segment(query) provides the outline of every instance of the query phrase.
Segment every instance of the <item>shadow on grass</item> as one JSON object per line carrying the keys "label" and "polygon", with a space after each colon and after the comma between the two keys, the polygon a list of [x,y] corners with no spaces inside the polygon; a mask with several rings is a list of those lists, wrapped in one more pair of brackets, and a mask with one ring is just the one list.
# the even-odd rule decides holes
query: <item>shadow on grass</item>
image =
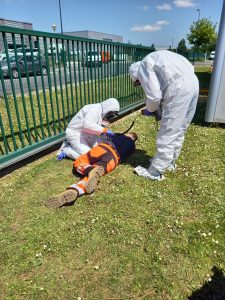
{"label": "shadow on grass", "polygon": [[194,124],[206,127],[219,127],[224,128],[225,126],[225,124],[219,123],[211,123],[205,122],[204,117],[205,119],[206,108],[207,102],[206,100],[204,101],[198,101],[197,108],[196,106],[196,111],[193,119],[192,122]]}
{"label": "shadow on grass", "polygon": [[146,154],[146,151],[140,149],[136,149],[134,153],[127,159],[126,160],[123,164],[128,165],[128,164],[135,168],[136,167],[139,165],[142,165],[144,167],[148,167],[149,165],[149,161],[152,157]]}
{"label": "shadow on grass", "polygon": [[195,114],[193,119],[192,122],[193,123],[197,125],[204,126],[208,126],[209,123],[205,122],[204,117],[205,119],[206,105],[207,101],[199,101],[197,105]]}
{"label": "shadow on grass", "polygon": [[15,163],[1,170],[0,171],[0,178],[5,176],[11,173],[16,170],[24,167],[25,166],[30,164],[46,155],[50,154],[55,151],[59,149],[62,143],[63,142],[59,142],[59,143],[54,145],[47,149],[43,150],[40,152],[27,157],[22,160]]}
{"label": "shadow on grass", "polygon": [[206,283],[198,290],[194,291],[190,297],[187,299],[192,300],[224,300],[225,298],[225,277],[222,271],[223,270],[221,270],[214,266],[212,269],[213,274],[214,273],[211,277],[211,281],[210,281]]}
{"label": "shadow on grass", "polygon": [[196,76],[197,76],[199,81],[200,89],[209,89],[210,82],[211,78],[211,73],[207,71],[208,72],[197,72],[199,71],[195,72]]}

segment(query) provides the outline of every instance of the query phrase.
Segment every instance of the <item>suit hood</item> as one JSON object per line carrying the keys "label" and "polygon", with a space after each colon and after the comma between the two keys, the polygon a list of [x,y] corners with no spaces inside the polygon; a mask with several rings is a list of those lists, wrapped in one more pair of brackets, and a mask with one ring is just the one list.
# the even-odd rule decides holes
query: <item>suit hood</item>
{"label": "suit hood", "polygon": [[129,69],[129,73],[134,83],[138,78],[138,74],[141,63],[141,61],[137,61],[139,62],[136,62],[132,64],[131,65]]}
{"label": "suit hood", "polygon": [[102,112],[103,118],[107,113],[112,112],[119,112],[120,108],[120,105],[117,99],[113,98],[110,98],[102,102],[101,103],[102,108]]}

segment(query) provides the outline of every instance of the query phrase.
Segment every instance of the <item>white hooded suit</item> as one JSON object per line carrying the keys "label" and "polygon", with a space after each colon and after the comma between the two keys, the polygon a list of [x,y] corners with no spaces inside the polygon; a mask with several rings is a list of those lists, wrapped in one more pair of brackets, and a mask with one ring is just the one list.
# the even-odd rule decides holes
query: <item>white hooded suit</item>
{"label": "white hooded suit", "polygon": [[161,174],[172,164],[174,165],[180,153],[184,137],[185,132],[189,125],[195,113],[199,90],[199,85],[197,77],[194,73],[194,69],[190,62],[181,55],[165,50],[156,51],[148,55],[140,62],[135,63],[130,66],[130,75],[133,81],[139,80],[146,95],[146,109],[151,112],[156,111],[162,103],[162,118],[160,124],[160,129],[158,133],[156,142],[157,146],[157,151],[148,170],[153,174],[158,172]]}
{"label": "white hooded suit", "polygon": [[120,106],[118,100],[114,98],[110,98],[100,103],[85,105],[72,119],[68,125],[66,131],[66,137],[67,145],[65,141],[60,150],[65,152],[68,157],[75,159],[81,155],[87,152],[101,140],[101,139],[97,136],[104,132],[104,128],[101,124],[105,115],[110,112],[117,112],[120,110]]}

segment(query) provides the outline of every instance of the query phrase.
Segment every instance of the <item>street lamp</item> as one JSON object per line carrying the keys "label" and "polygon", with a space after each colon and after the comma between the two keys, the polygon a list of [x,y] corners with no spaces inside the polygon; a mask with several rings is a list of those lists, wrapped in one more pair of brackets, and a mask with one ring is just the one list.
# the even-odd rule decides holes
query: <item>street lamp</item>
{"label": "street lamp", "polygon": [[52,24],[52,29],[55,34],[56,28],[57,26],[54,24]]}
{"label": "street lamp", "polygon": [[59,4],[60,18],[61,30],[61,34],[63,34],[63,29],[62,22],[62,18],[61,5],[61,1],[59,0]]}
{"label": "street lamp", "polygon": [[177,40],[176,53],[177,53],[178,46],[179,42],[179,35],[180,31],[179,30],[175,33],[177,33]]}
{"label": "street lamp", "polygon": [[200,19],[200,9],[199,8],[195,10],[198,11],[198,22]]}
{"label": "street lamp", "polygon": [[174,38],[172,38],[171,43],[171,48],[173,52],[174,42]]}
{"label": "street lamp", "polygon": [[[53,53],[53,57],[55,57],[55,61],[57,64],[57,57],[56,44],[53,43],[51,46],[51,50]],[[54,24],[52,24],[52,29],[55,34],[56,28],[57,26]]]}

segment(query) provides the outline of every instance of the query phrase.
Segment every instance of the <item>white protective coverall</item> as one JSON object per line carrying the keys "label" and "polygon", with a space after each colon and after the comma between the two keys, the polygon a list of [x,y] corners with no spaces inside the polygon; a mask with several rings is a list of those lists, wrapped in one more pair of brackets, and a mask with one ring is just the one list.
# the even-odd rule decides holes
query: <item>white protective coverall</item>
{"label": "white protective coverall", "polygon": [[147,55],[141,62],[137,62],[131,65],[129,72],[133,81],[139,80],[146,96],[146,109],[151,112],[158,110],[160,103],[162,106],[162,116],[156,142],[157,147],[157,151],[152,161],[148,170],[151,174],[155,175],[159,173],[162,174],[167,168],[169,169],[171,165],[175,166],[175,162],[179,156],[184,139],[184,135],[194,115],[198,98],[199,88],[199,83],[191,63],[187,59],[180,55],[166,50],[160,50]]}
{"label": "white protective coverall", "polygon": [[66,142],[64,142],[58,153],[63,150],[67,156],[73,159],[75,159],[81,155],[89,151],[93,146],[97,145],[97,143],[102,141],[98,136],[105,131],[105,128],[101,125],[104,117],[107,113],[112,112],[117,112],[120,110],[120,106],[118,100],[114,98],[110,98],[100,103],[85,105],[72,119],[68,125],[65,134],[66,138]]}

